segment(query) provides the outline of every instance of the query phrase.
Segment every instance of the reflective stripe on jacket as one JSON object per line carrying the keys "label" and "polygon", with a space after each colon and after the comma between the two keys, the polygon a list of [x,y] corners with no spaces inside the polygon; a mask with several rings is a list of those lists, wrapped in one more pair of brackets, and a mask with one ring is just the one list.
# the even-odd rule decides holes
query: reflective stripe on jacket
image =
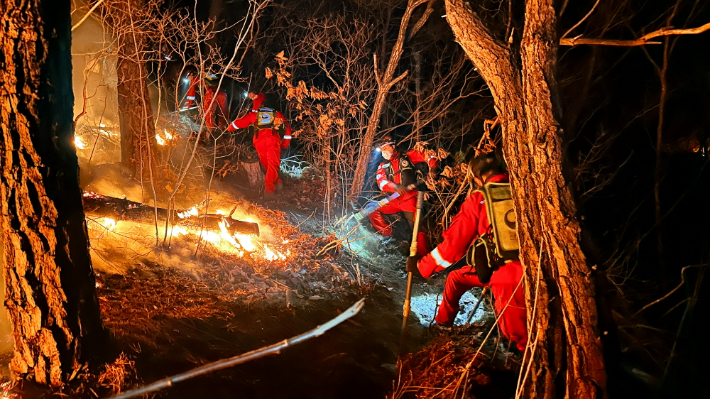
{"label": "reflective stripe on jacket", "polygon": [[[443,240],[434,250],[419,261],[418,266],[420,272],[424,278],[428,278],[434,273],[443,270],[463,257],[474,240],[488,230],[489,224],[484,198],[480,192],[475,191],[467,197],[448,229],[442,234]],[[508,174],[500,174],[490,177],[487,182],[508,182]]]}

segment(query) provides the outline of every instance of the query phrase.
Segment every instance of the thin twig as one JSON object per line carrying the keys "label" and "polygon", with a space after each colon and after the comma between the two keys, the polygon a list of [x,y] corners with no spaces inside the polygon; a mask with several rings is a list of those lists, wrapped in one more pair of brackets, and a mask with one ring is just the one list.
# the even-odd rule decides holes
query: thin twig
{"label": "thin twig", "polygon": [[601,0],[597,0],[589,12],[579,21],[567,31],[562,35],[562,39],[560,40],[564,40],[568,34],[569,34],[586,20],[593,12],[596,8],[600,1]]}
{"label": "thin twig", "polygon": [[635,317],[648,308],[668,298],[685,284],[685,278],[684,273],[686,269],[696,267],[705,267],[710,266],[709,264],[699,264],[697,265],[691,265],[683,267],[681,271],[681,282],[672,290],[662,297],[646,305],[637,311],[632,317]]}
{"label": "thin twig", "polygon": [[74,25],[72,26],[71,30],[72,32],[82,24],[93,12],[96,8],[102,4],[105,0],[99,0],[84,16],[84,17]]}

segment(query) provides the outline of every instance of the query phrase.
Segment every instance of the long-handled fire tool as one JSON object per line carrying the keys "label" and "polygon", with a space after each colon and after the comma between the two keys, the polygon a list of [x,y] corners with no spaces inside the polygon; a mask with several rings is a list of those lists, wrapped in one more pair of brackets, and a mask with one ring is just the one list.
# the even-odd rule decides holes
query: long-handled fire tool
{"label": "long-handled fire tool", "polygon": [[400,350],[400,356],[404,354],[406,350],[408,320],[410,312],[411,294],[413,275],[412,270],[416,269],[417,260],[417,240],[419,229],[424,199],[424,191],[420,190],[417,194],[416,209],[414,224],[409,256],[407,259],[407,284],[404,304],[403,309],[403,319]]}

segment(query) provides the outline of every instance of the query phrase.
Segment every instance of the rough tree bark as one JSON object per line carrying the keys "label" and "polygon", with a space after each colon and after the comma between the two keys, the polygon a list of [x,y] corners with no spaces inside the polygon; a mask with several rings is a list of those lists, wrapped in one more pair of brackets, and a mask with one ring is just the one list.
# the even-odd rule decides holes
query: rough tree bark
{"label": "rough tree bark", "polygon": [[556,53],[555,14],[551,0],[526,0],[525,22],[519,62],[515,62],[513,52],[506,44],[496,41],[464,0],[446,0],[447,19],[457,39],[490,88],[503,132],[504,152],[513,185],[524,274],[529,323],[530,348],[533,352],[533,362],[523,379],[524,397],[538,397],[597,398],[605,395],[606,380],[600,339],[596,326],[597,315],[591,270],[580,247],[580,228],[576,213],[576,206],[563,172],[563,133],[559,127],[559,114],[555,76]]}
{"label": "rough tree bark", "polygon": [[118,39],[117,77],[118,81],[117,88],[121,138],[121,163],[136,176],[153,179],[155,167],[159,162],[156,158],[157,152],[152,150],[157,146],[155,138],[155,130],[147,83],[147,71],[143,57],[145,38],[133,19],[131,10],[138,10],[145,6],[144,0],[130,0],[117,4],[107,3],[107,7],[111,5],[111,11],[109,19],[116,28]]}
{"label": "rough tree bark", "polygon": [[[368,122],[367,128],[361,143],[358,159],[351,186],[349,196],[350,201],[357,199],[362,191],[365,178],[370,160],[374,139],[378,129],[380,120],[387,96],[392,87],[407,76],[408,70],[396,77],[394,75],[396,68],[403,53],[404,44],[410,20],[415,8],[432,0],[409,0],[405,11],[400,22],[400,27],[397,40],[391,52],[388,63],[383,75],[378,74],[379,69],[375,59],[375,70],[378,89],[373,106],[373,110]],[[416,27],[421,27],[432,12],[425,12],[417,23]]]}
{"label": "rough tree bark", "polygon": [[3,273],[6,284],[5,301],[13,331],[15,351],[10,367],[14,376],[53,386],[62,385],[91,355],[96,356],[106,337],[100,318],[94,275],[89,254],[88,239],[78,180],[78,161],[73,147],[70,16],[70,0],[1,0],[0,5],[2,19],[0,67],[0,145],[2,168],[0,180],[2,237],[5,251]]}

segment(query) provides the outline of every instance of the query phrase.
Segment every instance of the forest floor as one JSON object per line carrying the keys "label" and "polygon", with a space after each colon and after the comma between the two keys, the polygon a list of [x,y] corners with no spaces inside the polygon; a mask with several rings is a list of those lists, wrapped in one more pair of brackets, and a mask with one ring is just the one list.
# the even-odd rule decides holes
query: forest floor
{"label": "forest floor", "polygon": [[[401,344],[402,310],[406,286],[405,260],[395,244],[384,245],[368,226],[355,226],[353,220],[339,228],[323,217],[322,180],[304,175],[299,179],[285,179],[283,193],[271,201],[241,199],[226,190],[214,193],[213,207],[226,211],[237,205],[236,219],[257,221],[262,231],[260,238],[252,237],[253,250],[239,250],[224,241],[199,244],[196,236],[173,237],[170,248],[144,254],[130,242],[117,243],[116,237],[136,236],[136,224],[108,231],[100,219],[89,223],[98,272],[99,294],[104,320],[123,356],[119,362],[131,376],[124,383],[123,390],[282,341],[322,325],[363,297],[366,303],[361,313],[321,336],[287,349],[277,356],[266,357],[184,382],[162,392],[158,397],[185,398],[206,395],[210,397],[291,398],[365,398],[400,397],[408,393],[420,397],[445,397],[458,390],[478,391],[477,397],[509,397],[516,384],[518,363],[503,352],[492,337],[474,364],[470,364],[493,323],[489,306],[480,306],[469,327],[458,327],[454,333],[440,335],[429,328],[446,276],[438,276],[427,281],[415,278],[406,352],[416,352],[406,357],[402,367],[397,367]],[[464,298],[458,324],[465,325],[477,296],[471,295]],[[269,248],[277,257],[267,257],[262,249]],[[103,384],[119,386],[108,378]],[[128,249],[134,256],[124,256]]]}
{"label": "forest floor", "polygon": [[[444,287],[445,274],[426,280],[415,276],[406,348],[401,348],[402,312],[407,280],[404,270],[405,258],[394,243],[387,244],[368,226],[359,226],[341,210],[342,217],[324,217],[323,200],[325,184],[321,178],[306,173],[285,179],[283,192],[271,200],[245,197],[227,181],[214,181],[209,190],[188,180],[175,208],[184,209],[198,203],[198,212],[221,213],[235,212],[232,218],[259,223],[260,237],[238,236],[226,237],[218,232],[200,232],[193,226],[174,227],[167,232],[153,223],[110,219],[86,213],[103,321],[113,340],[106,357],[116,359],[92,382],[85,383],[79,390],[62,392],[68,396],[107,397],[213,362],[262,348],[306,332],[329,321],[363,297],[366,303],[360,313],[324,334],[288,348],[276,356],[265,357],[179,383],[158,393],[157,397],[182,398],[206,397],[293,398],[346,398],[453,397],[506,398],[514,395],[520,362],[503,349],[489,305],[484,302],[473,315],[469,315],[481,290],[466,294],[454,331],[442,334],[429,327]],[[141,189],[111,164],[83,170],[84,190],[139,201]]]}

